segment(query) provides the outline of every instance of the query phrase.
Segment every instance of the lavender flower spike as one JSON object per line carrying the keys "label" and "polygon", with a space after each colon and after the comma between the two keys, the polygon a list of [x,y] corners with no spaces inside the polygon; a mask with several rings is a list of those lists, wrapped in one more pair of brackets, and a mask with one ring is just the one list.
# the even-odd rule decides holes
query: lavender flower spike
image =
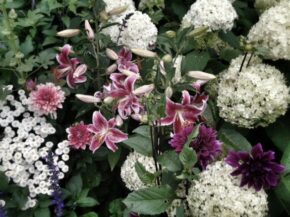
{"label": "lavender flower spike", "polygon": [[279,177],[280,174],[284,172],[285,168],[284,166],[273,161],[275,158],[275,152],[271,151],[264,152],[261,144],[259,143],[253,147],[250,153],[242,151],[236,152],[230,152],[228,156],[225,160],[228,164],[236,169],[230,175],[236,176],[241,175],[241,186],[249,185],[247,187],[254,187],[257,192],[263,188],[269,188],[277,186]]}
{"label": "lavender flower spike", "polygon": [[53,205],[55,205],[55,210],[54,208],[55,216],[56,217],[61,217],[63,216],[64,202],[62,198],[63,194],[59,185],[59,170],[57,166],[55,165],[54,160],[54,156],[52,152],[49,152],[49,153],[46,158],[46,161],[49,169],[51,173],[50,181],[51,181],[52,197],[53,197],[52,202]]}

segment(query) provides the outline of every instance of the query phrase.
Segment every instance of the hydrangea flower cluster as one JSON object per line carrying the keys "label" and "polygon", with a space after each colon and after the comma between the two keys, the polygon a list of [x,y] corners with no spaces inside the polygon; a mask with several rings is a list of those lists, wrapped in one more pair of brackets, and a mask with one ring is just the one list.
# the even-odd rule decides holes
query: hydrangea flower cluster
{"label": "hydrangea flower cluster", "polygon": [[283,1],[276,6],[271,8],[263,13],[260,17],[259,21],[252,27],[248,35],[248,40],[256,46],[259,47],[267,48],[268,50],[267,56],[264,58],[274,59],[272,60],[283,59],[290,60],[290,31],[289,27],[290,13],[289,14],[290,8],[290,1]]}
{"label": "hydrangea flower cluster", "polygon": [[30,110],[33,111],[39,115],[39,116],[44,115],[49,115],[53,118],[56,119],[57,115],[56,111],[58,110],[56,109],[62,108],[62,103],[64,102],[65,98],[65,94],[62,90],[60,86],[56,86],[52,83],[47,83],[45,84],[40,84],[36,86],[36,90],[32,91],[29,96],[28,101],[28,105]]}
{"label": "hydrangea flower cluster", "polygon": [[231,176],[232,168],[223,161],[220,161],[208,166],[208,168],[199,175],[199,179],[193,182],[188,194],[187,199],[191,212],[191,216],[200,217],[210,216],[213,217],[230,216],[241,217],[245,216],[252,217],[265,217],[268,211],[267,196],[264,190],[257,192],[253,189],[243,188],[240,187],[240,179],[236,177]]}
{"label": "hydrangea flower cluster", "polygon": [[[122,7],[126,7],[128,8],[124,11],[127,13],[128,13],[132,12],[136,10],[135,5],[133,1],[134,0],[117,0],[119,1],[113,0],[103,0],[106,5],[106,9],[105,7],[106,12],[109,12],[115,9],[118,9]],[[120,14],[114,16],[119,16],[123,14],[122,12],[121,14]]]}
{"label": "hydrangea flower cluster", "polygon": [[[0,170],[3,171],[8,178],[21,187],[28,187],[29,193],[29,197],[27,202],[23,209],[27,209],[36,205],[35,197],[40,194],[50,195],[51,193],[49,177],[50,177],[50,173],[44,159],[47,155],[54,145],[52,142],[45,141],[46,137],[55,133],[55,128],[36,112],[30,111],[29,100],[25,94],[25,90],[18,90],[19,100],[12,95],[8,95],[4,101],[0,101],[0,127],[4,127],[4,137],[0,144],[1,153],[0,151]],[[61,171],[59,179],[64,178],[64,173],[68,172],[68,167],[65,163],[69,158],[69,150],[67,141],[62,141],[55,150],[55,160]]]}
{"label": "hydrangea flower cluster", "polygon": [[148,185],[144,184],[139,178],[137,173],[135,169],[135,163],[138,162],[142,164],[148,172],[155,173],[156,171],[154,160],[152,157],[148,157],[140,154],[136,152],[131,152],[127,157],[121,168],[121,177],[126,186],[129,190],[134,191],[139,190],[143,188],[148,187]]}
{"label": "hydrangea flower cluster", "polygon": [[288,108],[289,96],[289,89],[286,85],[284,75],[274,67],[264,64],[255,64],[258,60],[253,59],[252,63],[247,68],[246,66],[239,72],[243,57],[238,57],[232,61],[228,70],[221,75],[221,80],[219,84],[218,93],[217,104],[220,110],[220,116],[230,123],[247,128],[252,128],[260,126],[264,127],[276,121],[275,120],[280,116],[285,114]]}
{"label": "hydrangea flower cluster", "polygon": [[185,28],[193,26],[196,28],[199,27],[209,27],[209,31],[213,31],[222,30],[226,31],[232,29],[234,25],[235,20],[238,16],[234,8],[229,0],[197,0],[191,7],[187,14],[183,18],[182,23],[182,27]]}
{"label": "hydrangea flower cluster", "polygon": [[119,25],[115,25],[104,29],[103,33],[110,36],[112,41],[120,45],[123,45],[129,48],[150,49],[154,48],[157,40],[157,36],[158,32],[157,27],[152,23],[151,19],[148,15],[143,13],[139,11],[133,11],[135,12],[128,13],[120,17],[110,19],[110,22],[115,23],[119,23]]}

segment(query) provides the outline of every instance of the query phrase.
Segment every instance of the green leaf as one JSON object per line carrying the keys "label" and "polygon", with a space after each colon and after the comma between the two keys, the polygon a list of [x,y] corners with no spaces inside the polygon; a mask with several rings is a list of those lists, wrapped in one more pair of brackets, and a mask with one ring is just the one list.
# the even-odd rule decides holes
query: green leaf
{"label": "green leaf", "polygon": [[20,49],[21,51],[25,56],[32,52],[34,49],[32,40],[31,36],[28,35],[25,40],[25,42],[20,45]]}
{"label": "green leaf", "polygon": [[151,184],[153,183],[155,179],[155,175],[147,171],[143,165],[139,162],[137,161],[135,164],[135,169],[140,180],[145,184]]}
{"label": "green leaf", "polygon": [[287,169],[290,173],[290,146],[288,145],[283,154],[281,161],[282,164],[286,166]]}
{"label": "green leaf", "polygon": [[50,210],[47,208],[37,208],[39,209],[35,210],[34,217],[50,217]]}
{"label": "green leaf", "polygon": [[140,126],[132,131],[134,132],[132,133],[135,133],[148,138],[150,137],[150,127],[147,125],[144,125]]}
{"label": "green leaf", "polygon": [[94,212],[90,212],[88,213],[87,213],[81,216],[82,217],[98,217],[98,214]]}
{"label": "green leaf", "polygon": [[108,157],[108,161],[110,165],[111,171],[113,171],[119,160],[121,155],[121,149],[120,147],[117,151],[113,152],[109,152]]}
{"label": "green leaf", "polygon": [[67,215],[65,216],[67,217],[77,217],[77,216],[75,212],[71,212]]}
{"label": "green leaf", "polygon": [[77,201],[78,206],[81,207],[94,207],[94,206],[99,204],[99,202],[95,199],[91,197],[87,197],[85,198],[81,198],[78,200]]}
{"label": "green leaf", "polygon": [[282,121],[278,121],[266,128],[267,135],[268,135],[275,145],[278,148],[282,151],[284,151],[286,147],[289,147],[290,145],[290,137],[289,130],[290,132],[289,124],[288,122]]}
{"label": "green leaf", "polygon": [[197,138],[197,137],[199,133],[200,125],[197,125],[188,137],[187,140],[187,141],[184,146],[188,146],[189,147],[192,141],[196,138]]}
{"label": "green leaf", "polygon": [[289,215],[290,215],[290,177],[289,175],[281,178],[279,186],[275,188],[275,192],[280,201]]}
{"label": "green leaf", "polygon": [[197,162],[197,155],[194,149],[189,147],[185,145],[179,155],[179,158],[181,162],[184,166],[184,167],[189,168],[193,167]]}
{"label": "green leaf", "polygon": [[227,32],[221,31],[220,33],[219,31],[219,36],[222,40],[226,42],[234,48],[238,48],[239,50],[240,46],[240,41],[239,37],[238,37],[231,32]]}
{"label": "green leaf", "polygon": [[180,207],[176,208],[176,217],[185,217],[185,212],[184,207],[182,204]]}
{"label": "green leaf", "polygon": [[153,215],[160,214],[166,211],[166,210],[171,203],[175,197],[175,194],[173,190],[168,186],[161,186],[157,187],[151,187],[133,192],[134,193],[130,193],[124,201],[125,205],[132,211],[141,214]]}
{"label": "green leaf", "polygon": [[178,154],[174,151],[165,151],[162,155],[158,156],[158,159],[159,163],[169,171],[174,172],[180,171],[182,169],[182,165],[179,159]]}
{"label": "green leaf", "polygon": [[223,127],[224,128],[221,128],[219,132],[218,132],[220,140],[222,141],[227,148],[239,151],[247,151],[251,150],[252,146],[244,136],[235,130],[231,128],[227,128]]}
{"label": "green leaf", "polygon": [[83,182],[82,184],[82,179],[80,175],[80,174],[73,176],[68,182],[66,186],[66,188],[73,196],[73,198],[78,198],[78,197],[80,194],[82,190]]}
{"label": "green leaf", "polygon": [[152,149],[151,142],[150,138],[139,135],[134,135],[130,137],[129,138],[129,139],[123,142],[125,144],[131,148],[132,148],[137,152],[143,155],[147,156],[151,156],[152,154]]}
{"label": "green leaf", "polygon": [[182,62],[182,72],[185,73],[189,72],[190,71],[203,71],[207,65],[209,60],[210,60],[210,56],[208,52],[204,51],[202,52],[194,51],[185,56],[185,57]]}

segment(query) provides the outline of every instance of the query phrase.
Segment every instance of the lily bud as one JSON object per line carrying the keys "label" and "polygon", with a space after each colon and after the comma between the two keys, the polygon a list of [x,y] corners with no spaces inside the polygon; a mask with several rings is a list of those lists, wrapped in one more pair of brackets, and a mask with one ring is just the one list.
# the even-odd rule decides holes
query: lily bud
{"label": "lily bud", "polygon": [[138,95],[142,95],[147,93],[148,95],[154,88],[154,84],[149,84],[151,85],[144,85],[138,88],[133,91],[133,94]]}
{"label": "lily bud", "polygon": [[143,123],[147,123],[148,121],[148,115],[142,115],[140,119],[141,122]]}
{"label": "lily bud", "polygon": [[207,81],[215,79],[216,77],[215,75],[207,73],[200,71],[190,71],[189,73],[188,71],[188,76],[199,80],[205,80]]}
{"label": "lily bud", "polygon": [[122,73],[123,74],[129,77],[132,76],[136,76],[139,80],[140,76],[139,73],[137,73],[127,70],[123,70],[121,71]]}
{"label": "lily bud", "polygon": [[83,102],[88,103],[98,103],[102,101],[98,98],[94,96],[79,94],[74,95],[77,97],[75,98],[77,98]]}
{"label": "lily bud", "polygon": [[191,37],[198,38],[202,36],[207,32],[209,28],[207,27],[200,27],[196,28],[186,35],[189,37]]}
{"label": "lily bud", "polygon": [[78,29],[68,29],[61,31],[57,33],[57,36],[65,38],[68,38],[76,36],[80,33],[80,30]]}
{"label": "lily bud", "polygon": [[173,59],[171,55],[169,54],[167,54],[163,56],[162,59],[164,62],[168,63],[172,62]]}
{"label": "lily bud", "polygon": [[113,102],[114,98],[113,98],[109,96],[110,97],[106,97],[104,100],[104,103],[107,104],[109,104]]}
{"label": "lily bud", "polygon": [[165,33],[167,37],[171,38],[175,38],[176,36],[176,32],[171,30],[170,30]]}
{"label": "lily bud", "polygon": [[106,74],[109,75],[113,73],[117,70],[118,67],[117,64],[113,64],[106,69]]}
{"label": "lily bud", "polygon": [[106,51],[106,56],[110,59],[115,61],[119,59],[118,54],[114,51],[111,49],[107,48]]}
{"label": "lily bud", "polygon": [[101,13],[100,11],[100,16],[102,21],[105,22],[107,22],[109,19],[109,17],[106,11],[102,11]]}
{"label": "lily bud", "polygon": [[132,53],[133,53],[137,55],[142,57],[153,58],[157,56],[158,55],[154,52],[147,50],[135,48],[133,48],[131,49]]}
{"label": "lily bud", "polygon": [[118,126],[119,127],[123,125],[123,123],[124,123],[122,118],[118,115],[117,115],[115,119],[117,127]]}
{"label": "lily bud", "polygon": [[89,40],[93,40],[95,36],[94,32],[88,20],[85,20],[85,28],[87,35],[87,36]]}
{"label": "lily bud", "polygon": [[171,87],[170,86],[166,88],[165,93],[166,97],[171,98],[172,94],[173,96],[173,91]]}
{"label": "lily bud", "polygon": [[127,10],[128,8],[128,6],[120,6],[122,7],[118,7],[113,9],[108,12],[107,12],[109,16],[117,15],[121,14]]}

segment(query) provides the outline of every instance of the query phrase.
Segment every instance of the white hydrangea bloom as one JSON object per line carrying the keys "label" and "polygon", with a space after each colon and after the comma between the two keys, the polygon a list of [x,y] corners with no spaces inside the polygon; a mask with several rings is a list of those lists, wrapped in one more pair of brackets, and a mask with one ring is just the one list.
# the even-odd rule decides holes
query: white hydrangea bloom
{"label": "white hydrangea bloom", "polygon": [[282,2],[276,6],[269,9],[262,14],[258,22],[251,29],[248,35],[249,42],[252,42],[255,46],[267,48],[269,50],[268,54],[265,58],[273,59],[274,60],[281,59],[290,60],[290,30],[289,25],[290,15],[289,10],[290,12],[290,1],[288,0]]}
{"label": "white hydrangea bloom", "polygon": [[140,154],[136,152],[131,152],[127,157],[127,158],[121,168],[121,177],[126,186],[129,190],[134,191],[144,188],[148,186],[142,182],[139,178],[137,173],[135,169],[135,163],[138,162],[142,164],[148,172],[155,173],[156,171],[155,167],[154,160],[152,157],[148,157]]}
{"label": "white hydrangea bloom", "polygon": [[117,43],[119,45],[123,45],[129,48],[151,49],[155,46],[157,39],[158,31],[156,26],[152,23],[151,19],[148,15],[143,13],[139,11],[136,11],[132,13],[128,13],[120,17],[110,20],[111,23],[118,23],[121,25],[116,25],[105,28],[102,32],[105,34],[110,36],[113,42]]}
{"label": "white hydrangea bloom", "polygon": [[247,68],[247,59],[241,72],[239,72],[243,57],[238,57],[232,61],[228,70],[221,74],[218,91],[217,104],[220,110],[219,115],[228,122],[235,124],[241,127],[252,128],[260,126],[264,127],[276,121],[275,120],[280,116],[285,114],[287,110],[289,99],[289,88],[286,86],[284,77],[282,73],[274,67],[260,63],[256,63],[260,61],[254,58],[251,64]]}
{"label": "white hydrangea bloom", "polygon": [[281,3],[281,0],[256,0],[255,3],[255,8],[261,13],[270,8],[277,5],[280,1]]}
{"label": "white hydrangea bloom", "polygon": [[191,216],[198,217],[245,217],[243,216],[252,217],[265,217],[268,210],[267,199],[267,195],[264,190],[257,192],[255,190],[244,187],[242,188],[239,186],[240,182],[240,178],[231,176],[230,174],[233,170],[231,166],[222,161],[220,161],[208,166],[206,170],[200,173],[198,180],[193,181],[192,186],[189,191],[187,199],[191,212]]}
{"label": "white hydrangea bloom", "polygon": [[[46,163],[45,158],[52,149],[54,144],[45,140],[47,136],[54,134],[56,130],[51,124],[47,122],[45,117],[42,117],[30,110],[29,111],[28,101],[24,90],[18,90],[18,97],[14,97],[13,95],[8,95],[4,101],[0,101],[0,127],[4,128],[4,137],[0,139],[0,171],[4,172],[8,178],[21,187],[27,187],[29,191],[29,199],[23,209],[27,209],[35,206],[36,202],[35,197],[40,194],[50,195],[52,193],[50,179],[50,172]],[[68,159],[69,150],[70,152],[68,141],[64,141],[59,143],[55,151],[55,163],[60,167],[60,179],[64,178],[64,173],[68,172],[68,167],[65,163]]]}
{"label": "white hydrangea bloom", "polygon": [[[133,0],[103,0],[106,5],[106,9],[105,7],[106,12],[108,12],[114,9],[115,9],[126,6],[127,8],[126,13],[135,11],[136,10],[135,6],[135,2],[134,4]],[[122,12],[121,14],[117,15],[119,16],[123,14]]]}
{"label": "white hydrangea bloom", "polygon": [[209,27],[210,31],[222,30],[226,31],[232,29],[234,25],[234,21],[238,16],[234,8],[229,0],[197,0],[191,7],[187,14],[183,18],[182,23],[182,27],[185,28],[192,26],[197,27]]}

